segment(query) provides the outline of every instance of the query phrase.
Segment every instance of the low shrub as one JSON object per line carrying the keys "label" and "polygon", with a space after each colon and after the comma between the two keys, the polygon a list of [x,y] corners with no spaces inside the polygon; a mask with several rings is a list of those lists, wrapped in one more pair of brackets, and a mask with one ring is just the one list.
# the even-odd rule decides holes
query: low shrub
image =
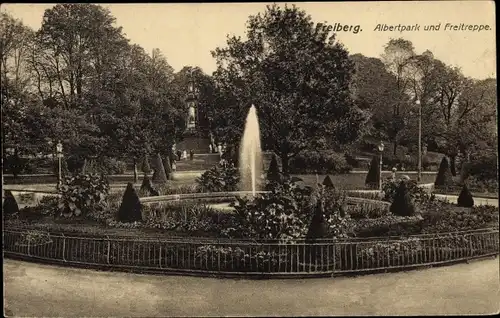
{"label": "low shrub", "polygon": [[170,186],[172,185],[166,184],[159,184],[161,185],[156,185],[155,188],[159,193],[159,195],[164,195],[183,194],[187,194],[198,193],[205,192],[201,190],[203,190],[199,185],[195,184],[183,185],[175,187]]}
{"label": "low shrub", "polygon": [[360,269],[365,268],[384,267],[411,264],[410,260],[417,259],[417,256],[424,250],[424,246],[418,238],[407,238],[409,239],[399,241],[379,242],[362,247],[356,254],[356,268]]}
{"label": "low shrub", "polygon": [[423,216],[424,220],[423,233],[439,233],[460,231],[493,227],[498,227],[499,217],[499,212],[497,207],[489,206],[480,206],[469,208],[463,208],[444,202],[436,201],[431,203],[426,204]]}
{"label": "low shrub", "polygon": [[395,215],[402,216],[413,216],[415,213],[415,205],[412,197],[409,191],[407,186],[407,182],[401,181],[395,193],[393,201],[390,207],[390,212]]}
{"label": "low shrub", "polygon": [[409,195],[414,202],[417,203],[425,202],[433,199],[433,196],[426,193],[425,189],[419,186],[415,180],[406,180],[400,179],[394,180],[390,178],[384,180],[382,187],[383,194],[383,200],[389,202],[394,202],[395,198],[396,198],[397,190],[401,183],[404,182],[405,184],[406,190]]}
{"label": "low shrub", "polygon": [[221,234],[217,236],[226,236],[228,230],[230,230],[231,221],[230,219],[234,217],[222,211],[216,210],[204,204],[180,202],[182,203],[172,203],[161,206],[147,208],[146,216],[144,224],[145,228],[159,229],[172,231],[197,232]]}
{"label": "low shrub", "polygon": [[308,173],[333,174],[342,174],[350,172],[352,170],[352,166],[348,164],[346,158],[343,154],[332,151],[303,151],[289,161],[289,166],[290,172],[295,174]]}
{"label": "low shrub", "polygon": [[379,218],[384,216],[389,215],[389,210],[387,206],[378,204],[368,203],[357,203],[355,204],[349,204],[347,207],[347,212],[351,218],[356,220],[361,219],[372,219]]}
{"label": "low shrub", "polygon": [[476,155],[471,158],[471,162],[467,166],[467,173],[466,177],[472,176],[479,180],[485,181],[490,180],[498,180],[498,158],[497,153],[494,149],[490,149],[487,151],[482,151]]}
{"label": "low shrub", "polygon": [[239,230],[244,237],[264,239],[286,239],[302,237],[306,234],[308,224],[312,215],[310,213],[309,200],[311,192],[311,188],[301,188],[292,180],[287,178],[281,183],[276,184],[271,191],[260,195],[250,199],[245,197],[237,198],[238,202],[235,209],[241,227]]}
{"label": "low shrub", "polygon": [[498,185],[498,179],[481,179],[475,176],[469,176],[467,179],[468,188],[472,191],[477,192],[483,193],[487,192],[492,193],[498,193],[499,188]]}
{"label": "low shrub", "polygon": [[200,177],[195,180],[199,188],[204,192],[221,192],[236,191],[238,188],[238,184],[240,180],[239,171],[234,165],[230,164],[223,166],[221,164],[217,164],[209,170],[205,171]]}
{"label": "low shrub", "polygon": [[417,216],[406,217],[402,217],[390,215],[388,215],[374,219],[361,219],[357,220],[351,224],[351,235],[357,237],[373,237],[396,236],[406,236],[419,234],[422,232],[423,224],[422,218]]}

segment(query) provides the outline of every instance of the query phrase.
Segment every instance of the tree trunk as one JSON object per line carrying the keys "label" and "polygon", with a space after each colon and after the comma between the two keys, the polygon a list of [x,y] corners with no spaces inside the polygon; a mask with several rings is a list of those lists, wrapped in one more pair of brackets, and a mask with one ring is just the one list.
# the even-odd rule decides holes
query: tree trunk
{"label": "tree trunk", "polygon": [[84,160],[84,162],[82,168],[82,174],[85,174],[87,169],[87,166],[88,162],[86,157]]}
{"label": "tree trunk", "polygon": [[289,157],[287,152],[282,152],[280,158],[282,162],[282,173],[286,175],[288,175],[289,171]]}
{"label": "tree trunk", "polygon": [[450,159],[450,169],[453,176],[456,176],[456,156],[454,155],[449,157]]}
{"label": "tree trunk", "polygon": [[137,183],[138,181],[137,163],[137,161],[134,157],[133,161],[134,173],[134,183]]}
{"label": "tree trunk", "polygon": [[395,139],[393,142],[393,154],[396,158],[397,152],[397,142]]}

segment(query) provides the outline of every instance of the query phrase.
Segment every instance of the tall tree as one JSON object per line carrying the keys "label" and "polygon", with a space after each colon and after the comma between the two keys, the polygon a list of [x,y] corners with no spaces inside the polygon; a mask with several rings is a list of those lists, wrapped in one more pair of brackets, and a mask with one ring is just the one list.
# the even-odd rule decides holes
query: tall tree
{"label": "tall tree", "polygon": [[353,97],[357,105],[362,109],[368,111],[371,115],[370,121],[371,135],[378,139],[391,139],[393,123],[393,109],[395,105],[407,99],[406,95],[398,89],[396,77],[388,71],[382,61],[378,58],[366,57],[360,54],[356,54],[351,57],[355,64],[355,73],[352,87]]}
{"label": "tall tree", "polygon": [[[338,147],[356,140],[360,134],[362,125],[365,121],[364,114],[352,103],[349,88],[353,71],[353,65],[344,46],[336,41],[331,26],[321,23],[315,24],[305,12],[293,6],[284,8],[274,5],[268,6],[265,12],[249,17],[247,31],[247,40],[243,41],[240,37],[228,37],[226,48],[217,48],[212,54],[217,60],[217,70],[214,74],[216,85],[221,91],[217,112],[218,116],[217,123],[229,139],[235,144],[241,135],[246,115],[251,104],[256,106],[260,122],[262,140],[265,148],[275,151],[281,158],[283,172],[288,172],[288,163],[291,158],[309,147]],[[231,126],[230,135],[225,127]]]}
{"label": "tall tree", "polygon": [[400,99],[395,101],[392,105],[390,114],[391,118],[391,123],[388,130],[390,139],[394,146],[393,152],[396,156],[399,138],[405,127],[406,121],[405,120],[409,113],[410,109],[407,97],[405,95],[411,87],[411,76],[414,71],[414,66],[412,62],[415,55],[413,44],[409,41],[401,38],[396,39],[392,39],[385,45],[382,60],[386,66],[387,70],[395,76],[397,89]]}

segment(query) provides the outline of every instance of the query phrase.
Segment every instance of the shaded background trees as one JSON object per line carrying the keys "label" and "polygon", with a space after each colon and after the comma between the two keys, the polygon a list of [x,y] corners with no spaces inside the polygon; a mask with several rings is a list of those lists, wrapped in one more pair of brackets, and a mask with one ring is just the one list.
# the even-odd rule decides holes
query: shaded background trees
{"label": "shaded background trees", "polygon": [[198,87],[197,123],[202,134],[213,134],[218,141],[238,147],[247,112],[251,104],[255,104],[259,114],[263,147],[278,154],[285,173],[290,162],[313,151],[319,156],[348,149],[355,155],[361,148],[360,144],[383,140],[394,157],[402,151],[416,158],[418,111],[415,101],[420,99],[422,112],[422,139],[429,150],[447,155],[453,175],[462,169],[463,163],[471,162],[469,170],[476,174],[497,176],[496,79],[474,79],[464,76],[459,68],[440,61],[428,50],[418,53],[411,42],[402,38],[389,40],[379,58],[350,53],[337,41],[329,25],[314,22],[305,12],[293,7],[270,6],[261,13],[248,17],[247,38],[228,37],[226,45],[211,52],[218,63],[213,75],[206,74],[198,67],[187,66],[176,73],[158,48],[149,52],[129,41],[108,10],[98,5],[86,4],[58,4],[45,11],[40,30],[32,30],[7,13],[0,13],[0,44],[3,159],[54,153],[55,144],[61,141],[69,167],[81,169],[88,166],[87,161],[104,162],[110,157],[138,164],[147,153],[152,158],[169,156],[173,144],[184,138],[187,122],[186,85],[192,78]]}

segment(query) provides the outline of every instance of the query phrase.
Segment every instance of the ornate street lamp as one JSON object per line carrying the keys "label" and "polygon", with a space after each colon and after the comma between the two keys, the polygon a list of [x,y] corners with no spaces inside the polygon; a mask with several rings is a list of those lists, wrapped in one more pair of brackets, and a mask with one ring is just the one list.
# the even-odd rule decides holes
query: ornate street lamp
{"label": "ornate street lamp", "polygon": [[422,120],[421,103],[419,99],[418,98],[415,102],[418,108],[418,167],[417,182],[421,181],[422,161],[422,152],[421,154],[422,148],[421,142],[422,136]]}
{"label": "ornate street lamp", "polygon": [[62,182],[62,167],[61,163],[63,147],[61,143],[59,141],[56,146],[56,151],[58,159],[58,186],[60,186]]}
{"label": "ornate street lamp", "polygon": [[382,190],[382,172],[383,158],[384,142],[383,144],[382,140],[378,146],[379,153],[380,157],[380,162],[379,179],[379,190]]}

